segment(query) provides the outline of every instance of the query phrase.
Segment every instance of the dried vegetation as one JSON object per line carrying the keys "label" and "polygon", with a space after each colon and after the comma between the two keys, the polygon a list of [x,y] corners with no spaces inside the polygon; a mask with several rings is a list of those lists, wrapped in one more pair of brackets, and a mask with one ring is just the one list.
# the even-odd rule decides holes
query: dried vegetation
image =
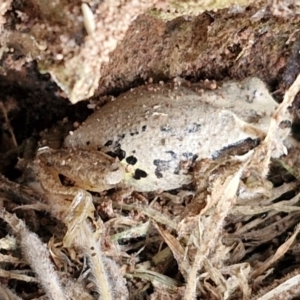
{"label": "dried vegetation", "polygon": [[[178,1],[169,2],[175,6],[168,10],[168,1],[86,1],[11,1],[7,0],[0,3],[1,104],[1,156],[0,201],[1,205],[0,256],[0,299],[259,299],[296,299],[299,295],[299,230],[300,205],[297,139],[290,147],[289,154],[277,161],[271,161],[271,151],[276,145],[276,131],[289,107],[293,104],[295,121],[294,134],[297,138],[298,102],[296,95],[300,89],[298,28],[297,3],[290,1],[270,1],[269,7],[262,1],[247,9],[227,14],[227,10],[193,17],[178,18],[168,22],[145,15],[133,20],[149,8],[155,6],[150,15],[162,10],[160,16],[190,12],[183,5],[198,5],[200,10],[208,6],[211,1]],[[68,107],[63,98],[67,97],[73,102],[112,91],[116,93],[131,86],[144,79],[151,81],[185,75],[194,80],[208,77],[217,79],[240,78],[255,74],[273,86],[274,93],[282,102],[274,113],[266,138],[241,161],[233,158],[222,162],[201,162],[193,186],[172,192],[140,193],[125,190],[109,191],[95,195],[81,189],[72,202],[35,188],[33,175],[26,169],[32,160],[37,141],[59,147],[61,142],[51,138],[58,134],[60,138],[74,126],[66,119],[56,122],[64,117],[76,119],[77,109]],[[54,88],[49,77],[42,79],[36,75],[32,61],[36,61],[40,72],[49,72],[62,89]],[[244,183],[253,184],[253,194],[242,193]],[[40,137],[36,131],[54,126]],[[94,97],[89,104],[95,106],[100,100]],[[42,119],[47,113],[50,119],[45,124]],[[21,114],[28,116],[23,121]]]}

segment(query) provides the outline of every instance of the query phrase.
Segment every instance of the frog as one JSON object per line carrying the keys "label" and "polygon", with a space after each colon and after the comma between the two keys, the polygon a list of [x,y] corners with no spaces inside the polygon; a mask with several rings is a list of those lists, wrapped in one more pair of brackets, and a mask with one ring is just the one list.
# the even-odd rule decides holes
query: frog
{"label": "frog", "polygon": [[[129,187],[138,192],[170,191],[191,183],[193,179],[193,169],[198,160],[208,159],[215,160],[224,155],[241,155],[230,151],[237,148],[244,149],[245,153],[256,146],[266,135],[272,115],[278,105],[271,95],[265,83],[257,77],[249,77],[241,81],[226,81],[220,84],[216,88],[206,89],[199,85],[182,80],[169,83],[154,83],[134,88],[113,99],[89,116],[81,126],[67,136],[62,149],[58,150],[49,149],[40,152],[37,157],[40,181],[45,189],[64,194],[75,194],[78,188],[99,192],[116,187]],[[280,142],[285,140],[291,130],[286,126],[279,126],[277,135]],[[71,187],[59,185],[58,175],[64,175],[74,183]],[[285,150],[274,149],[273,157],[281,156]]]}

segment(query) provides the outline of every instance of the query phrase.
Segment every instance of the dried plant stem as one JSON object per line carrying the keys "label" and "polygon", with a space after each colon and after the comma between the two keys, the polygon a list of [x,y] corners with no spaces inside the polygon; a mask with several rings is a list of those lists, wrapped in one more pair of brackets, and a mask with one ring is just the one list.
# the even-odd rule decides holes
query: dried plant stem
{"label": "dried plant stem", "polygon": [[256,278],[268,269],[269,269],[271,265],[277,261],[288,251],[295,239],[300,230],[300,225],[299,223],[296,227],[294,232],[292,236],[284,243],[278,248],[275,254],[252,273],[252,278],[254,279]]}
{"label": "dried plant stem", "polygon": [[[247,162],[243,162],[233,173],[229,174],[225,180],[223,186],[218,188],[218,191],[214,191],[217,195],[222,188],[222,191],[219,198],[219,201],[213,201],[218,204],[213,210],[212,214],[208,215],[208,216],[200,214],[198,218],[199,230],[199,236],[198,238],[199,244],[195,258],[188,276],[186,288],[184,296],[184,300],[196,299],[196,288],[198,280],[197,273],[203,266],[204,262],[213,249],[217,242],[221,233],[224,220],[235,201],[235,196],[238,188],[240,177]],[[204,234],[205,228],[210,230],[209,234]],[[210,197],[213,198],[214,194]]]}
{"label": "dried plant stem", "polygon": [[59,277],[55,270],[53,265],[49,258],[49,252],[45,244],[41,242],[37,235],[29,231],[23,221],[19,219],[14,215],[4,210],[0,210],[0,217],[4,220],[9,224],[11,228],[18,237],[23,254],[26,260],[30,265],[33,270],[37,275],[38,279],[42,285],[49,299],[58,300],[62,300],[67,299],[63,290],[60,284]]}
{"label": "dried plant stem", "polygon": [[[84,254],[88,259],[94,281],[101,300],[126,299],[128,298],[128,292],[123,279],[122,274],[117,274],[118,268],[114,262],[107,259],[103,254],[101,248],[101,244],[99,240],[95,235],[94,231],[88,223],[87,218],[93,219],[94,207],[91,194],[83,190],[79,190],[72,203],[68,211],[64,220],[65,224],[69,227],[64,239],[64,245],[70,245],[74,244],[81,249]],[[98,228],[99,233],[102,228]],[[99,227],[99,223],[97,223],[97,227]],[[111,270],[116,269],[117,271],[113,271]]]}
{"label": "dried plant stem", "polygon": [[279,127],[281,122],[283,121],[288,107],[292,105],[295,97],[300,89],[300,73],[296,79],[290,87],[286,92],[284,96],[283,101],[274,112],[272,117],[270,123],[269,129],[266,137],[262,143],[255,149],[253,157],[250,164],[254,165],[254,164],[258,165],[258,166],[261,171],[262,176],[265,177],[269,171],[269,164],[271,159],[274,142],[276,141],[277,128]]}
{"label": "dried plant stem", "polygon": [[16,273],[11,271],[5,270],[0,269],[0,277],[5,278],[9,278],[18,280],[26,282],[37,282],[39,281],[35,278],[27,275],[21,274]]}
{"label": "dried plant stem", "polygon": [[84,250],[84,252],[88,259],[89,260],[93,275],[95,279],[95,283],[97,287],[97,291],[102,296],[98,299],[105,300],[111,300],[115,299],[114,294],[108,273],[104,262],[104,258],[101,250],[99,245],[93,237],[93,233],[89,225],[85,221],[85,224],[82,224],[79,234],[80,234],[80,245]]}
{"label": "dried plant stem", "polygon": [[23,300],[19,297],[9,289],[5,287],[0,285],[0,299],[7,300]]}
{"label": "dried plant stem", "polygon": [[284,299],[286,300],[291,299],[295,299],[294,296],[299,295],[300,275],[299,273],[291,278],[290,278],[283,282],[275,288],[268,292],[262,296],[254,299],[259,300],[267,300]]}

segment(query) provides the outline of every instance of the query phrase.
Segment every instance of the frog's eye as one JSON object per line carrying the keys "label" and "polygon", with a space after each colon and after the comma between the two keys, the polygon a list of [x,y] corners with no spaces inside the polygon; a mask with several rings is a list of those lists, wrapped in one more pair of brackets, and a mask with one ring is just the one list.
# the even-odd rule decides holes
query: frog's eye
{"label": "frog's eye", "polygon": [[121,162],[126,156],[126,152],[124,150],[120,149],[117,149],[119,150],[113,152],[113,151],[104,152],[108,155],[114,158],[118,157]]}
{"label": "frog's eye", "polygon": [[112,140],[108,140],[104,145],[104,147],[107,147],[112,145],[113,143],[113,141]]}

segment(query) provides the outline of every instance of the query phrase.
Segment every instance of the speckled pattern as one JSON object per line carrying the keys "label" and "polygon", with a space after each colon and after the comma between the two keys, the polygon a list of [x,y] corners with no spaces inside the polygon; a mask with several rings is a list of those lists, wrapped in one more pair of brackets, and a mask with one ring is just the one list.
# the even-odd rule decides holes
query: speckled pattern
{"label": "speckled pattern", "polygon": [[166,190],[174,189],[191,182],[191,173],[194,162],[202,158],[215,158],[222,149],[239,143],[248,138],[254,139],[263,138],[268,127],[271,114],[277,105],[269,93],[263,82],[256,78],[249,78],[240,83],[232,82],[225,83],[216,90],[202,91],[171,84],[143,86],[123,94],[103,107],[88,118],[84,124],[65,140],[65,146],[77,149],[96,150],[104,152],[113,156],[118,156],[127,169],[126,183],[139,191]]}

